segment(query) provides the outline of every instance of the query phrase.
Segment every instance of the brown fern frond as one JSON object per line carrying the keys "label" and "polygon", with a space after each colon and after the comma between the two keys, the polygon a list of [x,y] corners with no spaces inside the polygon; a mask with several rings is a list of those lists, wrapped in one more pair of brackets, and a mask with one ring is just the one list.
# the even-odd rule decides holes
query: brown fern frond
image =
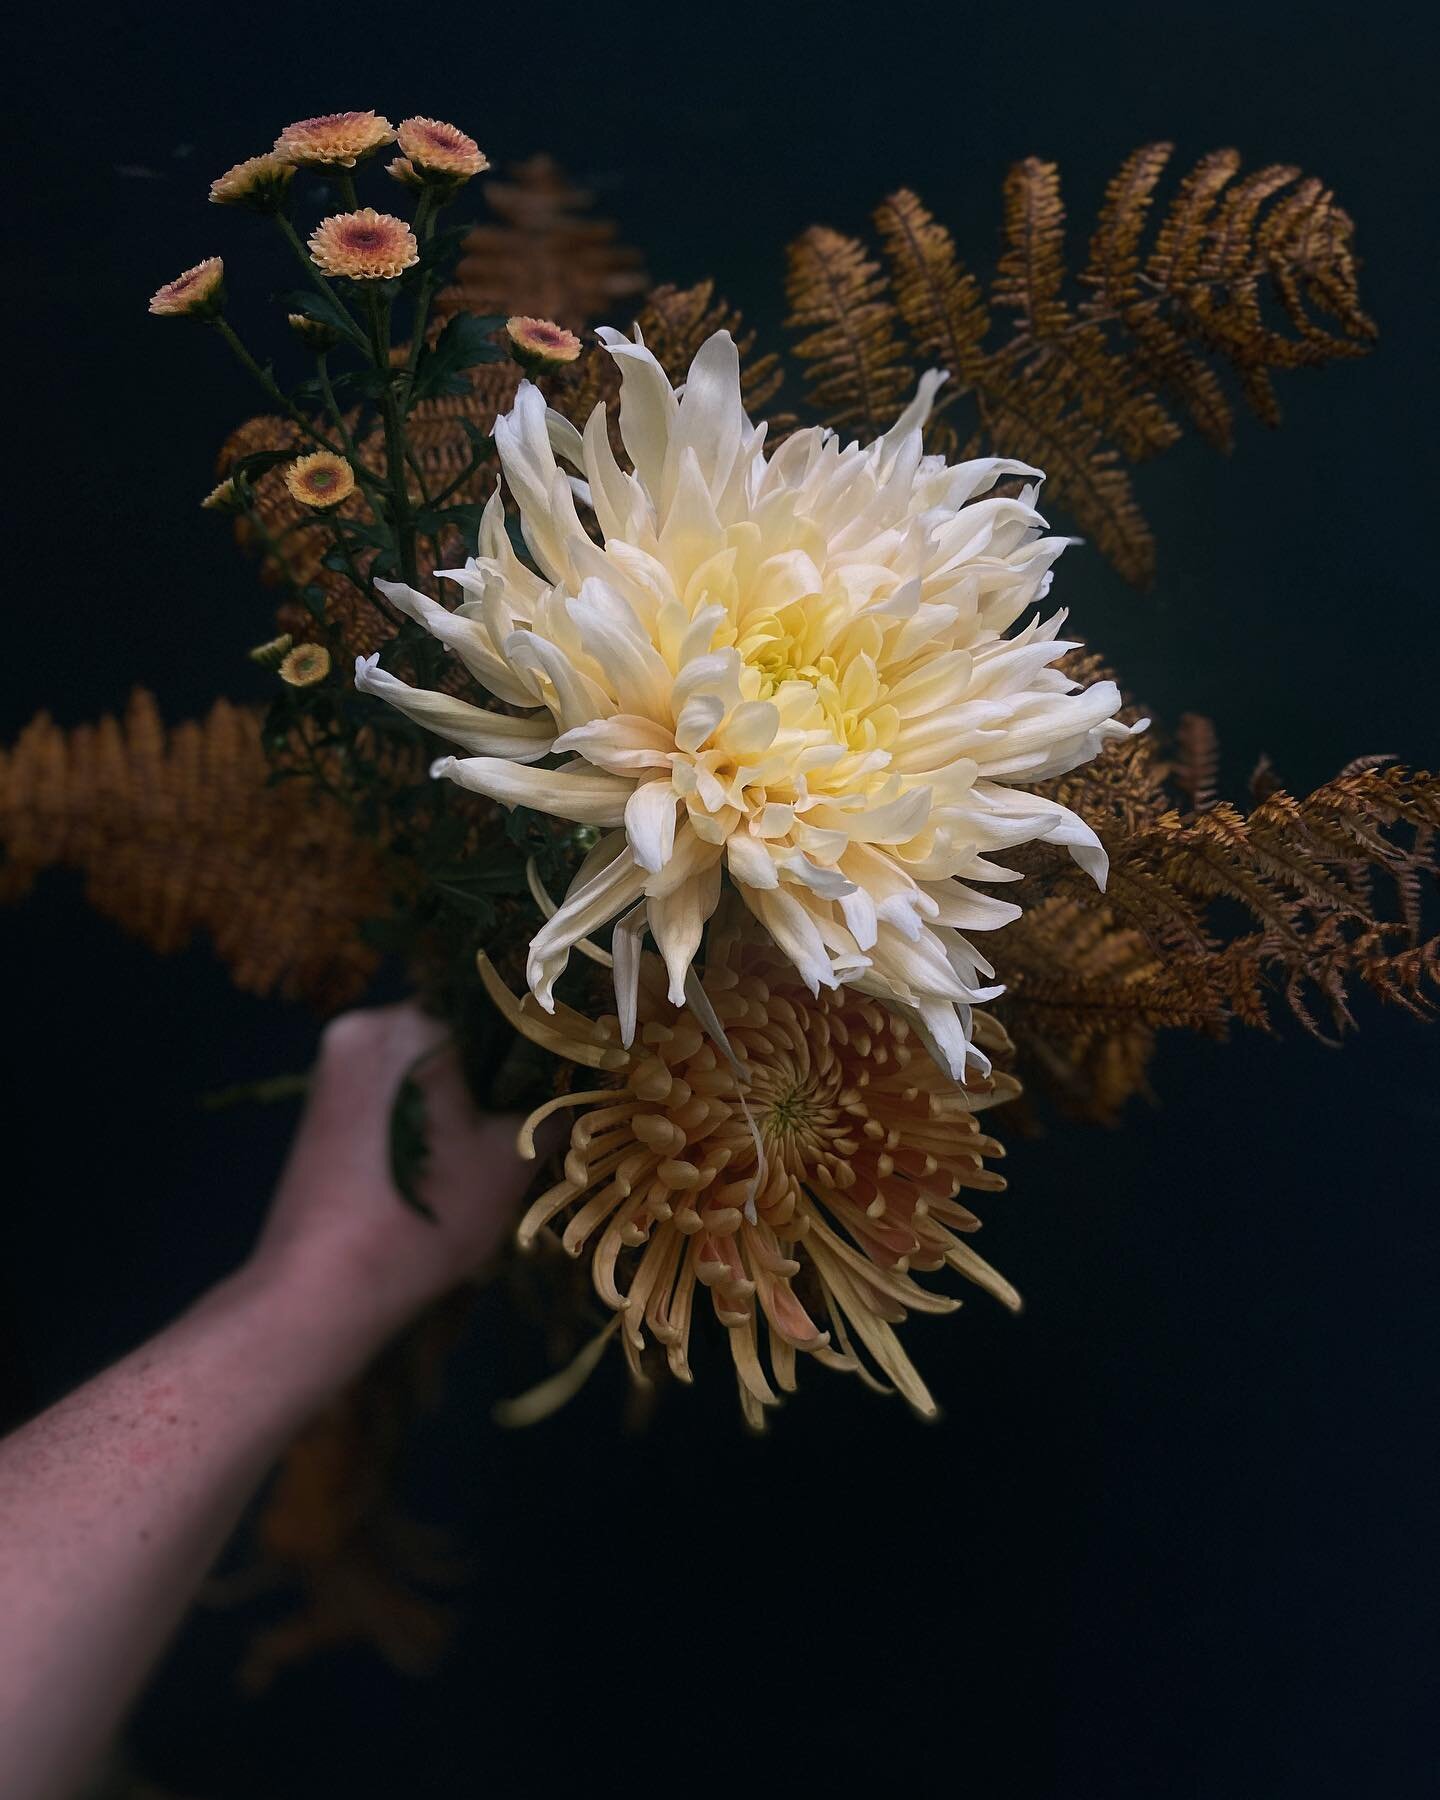
{"label": "brown fern frond", "polygon": [[1213,721],[1201,715],[1186,713],[1181,716],[1176,733],[1177,752],[1174,775],[1175,782],[1189,798],[1196,812],[1208,810],[1216,801],[1219,766],[1219,744]]}
{"label": "brown fern frond", "polygon": [[867,437],[888,428],[908,397],[913,373],[896,333],[898,312],[879,264],[867,257],[860,242],[824,227],[812,227],[789,247],[787,297],[791,309],[786,328],[803,334],[793,348],[807,365],[806,382],[810,403],[828,424],[852,426]]}
{"label": "brown fern frond", "polygon": [[356,995],[376,962],[358,934],[361,923],[388,911],[389,886],[379,853],[355,834],[348,813],[305,782],[270,784],[257,714],[218,700],[204,720],[165,729],[152,696],[137,690],[122,723],[112,718],[65,733],[43,713],[26,728],[10,752],[0,752],[0,898],[17,899],[47,867],[64,866],[82,872],[89,903],[160,953],[173,953],[206,934],[242,990],[304,997],[328,1009]]}
{"label": "brown fern frond", "polygon": [[[998,975],[1010,988],[1000,1010],[1021,1052],[1021,1067],[1072,1111],[1110,1117],[1115,1093],[1095,1086],[1109,1044],[1119,1066],[1136,1069],[1142,1035],[1175,1028],[1221,1033],[1229,1022],[1269,1030],[1280,1008],[1327,1045],[1356,1029],[1354,995],[1362,991],[1426,1017],[1440,999],[1440,936],[1426,934],[1426,915],[1437,872],[1435,852],[1440,778],[1364,757],[1307,796],[1292,796],[1270,777],[1248,815],[1222,799],[1183,814],[1165,800],[1164,769],[1140,737],[1112,747],[1091,764],[1049,785],[1047,792],[1085,817],[1107,848],[1111,864],[1105,893],[1050,846],[1032,844],[1013,856],[1033,891],[1049,896],[1000,933],[994,952]],[[1204,737],[1170,774],[1194,794],[1212,787],[1213,745]],[[1076,679],[1095,677],[1095,659],[1071,659]]]}
{"label": "brown fern frond", "polygon": [[526,313],[554,320],[577,331],[595,323],[622,323],[625,304],[648,287],[640,253],[620,243],[614,223],[592,216],[593,195],[574,185],[551,157],[538,155],[508,171],[508,178],[487,180],[484,197],[493,218],[475,226],[465,240],[453,285],[437,296],[435,310],[441,320],[456,311]]}
{"label": "brown fern frond", "polygon": [[1075,406],[1074,364],[1058,358],[1049,365],[1033,366],[976,390],[986,442],[998,451],[1001,446],[1045,471],[1049,487],[1099,549],[1127,580],[1144,587],[1155,572],[1154,538],[1140,510],[1130,476],[1116,447],[1107,447],[1102,428]]}
{"label": "brown fern frond", "polygon": [[[1066,258],[1066,220],[1057,165],[1032,157],[1012,167],[1004,187],[1004,244],[987,303],[981,284],[959,259],[950,236],[908,188],[891,196],[875,213],[880,253],[894,289],[893,305],[880,267],[859,240],[813,231],[791,248],[792,297],[804,295],[790,324],[806,334],[796,346],[822,414],[872,435],[891,423],[901,398],[881,379],[915,361],[947,368],[954,379],[941,395],[931,445],[946,452],[1018,456],[1047,470],[1048,492],[1127,578],[1143,586],[1153,573],[1154,547],[1127,471],[1178,441],[1182,415],[1213,445],[1228,450],[1235,435],[1231,385],[1265,422],[1279,421],[1272,375],[1361,354],[1376,333],[1359,300],[1352,222],[1323,185],[1280,163],[1242,175],[1239,154],[1227,148],[1201,158],[1164,207],[1157,198],[1173,147],[1157,142],[1136,149],[1109,183],[1083,269],[1072,277]],[[1010,334],[996,344],[997,313]]]}
{"label": "brown fern frond", "polygon": [[1061,200],[1058,165],[1031,157],[1013,166],[1005,179],[1003,192],[1005,249],[998,266],[992,290],[994,304],[1016,311],[1023,334],[1037,342],[1059,335],[1071,324],[1071,312],[1062,294],[1066,273],[1064,250],[1065,211]]}
{"label": "brown fern frond", "polygon": [[989,313],[979,283],[958,259],[951,233],[932,216],[912,191],[903,188],[884,201],[873,215],[891,271],[896,305],[918,351],[924,358],[949,371],[954,384],[970,383],[983,359],[980,347],[990,328]]}

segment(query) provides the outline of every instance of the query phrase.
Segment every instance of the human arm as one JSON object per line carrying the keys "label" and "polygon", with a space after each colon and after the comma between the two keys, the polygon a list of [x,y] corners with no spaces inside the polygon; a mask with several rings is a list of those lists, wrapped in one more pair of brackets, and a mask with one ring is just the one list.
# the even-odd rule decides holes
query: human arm
{"label": "human arm", "polygon": [[453,1056],[438,1050],[418,1067],[433,1147],[424,1192],[438,1219],[433,1226],[403,1206],[389,1181],[386,1139],[389,1104],[402,1074],[443,1035],[417,1008],[407,1006],[347,1015],[327,1029],[306,1111],[258,1244],[245,1263],[152,1340],[0,1443],[0,1791],[11,1800],[59,1800],[73,1791],[117,1725],[263,1475],[297,1429],[425,1304],[480,1267],[502,1240],[530,1171],[513,1152],[514,1122],[474,1113]]}

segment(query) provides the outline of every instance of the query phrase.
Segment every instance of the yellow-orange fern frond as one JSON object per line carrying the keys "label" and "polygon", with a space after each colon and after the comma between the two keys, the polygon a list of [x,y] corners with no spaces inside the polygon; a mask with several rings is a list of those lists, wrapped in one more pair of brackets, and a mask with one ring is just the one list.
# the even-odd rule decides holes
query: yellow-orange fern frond
{"label": "yellow-orange fern frond", "polygon": [[177,952],[201,934],[209,938],[241,989],[304,997],[326,1008],[341,1004],[361,989],[376,960],[359,936],[361,923],[388,910],[388,886],[378,853],[355,834],[348,813],[306,782],[268,783],[258,714],[219,700],[204,719],[165,729],[152,696],[137,690],[122,721],[109,717],[66,733],[42,713],[0,757],[0,899],[19,899],[42,870],[59,866],[80,871],[92,906],[159,952]]}

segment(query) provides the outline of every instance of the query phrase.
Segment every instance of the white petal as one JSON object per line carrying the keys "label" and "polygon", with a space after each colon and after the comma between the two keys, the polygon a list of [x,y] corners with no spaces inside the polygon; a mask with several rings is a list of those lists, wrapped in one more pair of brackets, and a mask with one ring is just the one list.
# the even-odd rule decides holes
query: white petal
{"label": "white petal", "polygon": [[512,807],[518,805],[583,824],[618,826],[623,823],[626,803],[635,784],[623,778],[601,773],[574,774],[561,770],[541,771],[492,757],[456,758],[439,758],[431,767],[432,776],[446,779]]}
{"label": "white petal", "polygon": [[355,678],[356,689],[386,701],[427,729],[459,745],[474,755],[506,758],[521,763],[538,761],[552,749],[553,725],[548,716],[522,719],[490,712],[445,693],[413,688],[378,666],[378,655],[357,658]]}
{"label": "white petal", "polygon": [[625,807],[624,823],[633,854],[639,866],[651,873],[658,872],[673,854],[679,799],[668,777],[643,782],[636,786]]}

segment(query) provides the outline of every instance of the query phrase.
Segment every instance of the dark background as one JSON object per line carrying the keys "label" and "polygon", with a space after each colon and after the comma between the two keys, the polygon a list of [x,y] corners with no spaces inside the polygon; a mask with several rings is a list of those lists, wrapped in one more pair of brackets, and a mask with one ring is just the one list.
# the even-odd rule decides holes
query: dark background
{"label": "dark background", "polygon": [[[817,1369],[763,1442],[742,1434],[720,1348],[644,1437],[626,1437],[615,1370],[560,1418],[524,1436],[498,1435],[486,1415],[511,1376],[499,1303],[487,1307],[414,1458],[417,1509],[457,1530],[480,1564],[459,1646],[437,1678],[413,1684],[359,1651],[314,1660],[247,1705],[232,1685],[250,1614],[202,1614],[186,1633],[135,1724],[136,1755],[159,1783],[190,1796],[548,1794],[575,1780],[677,1791],[947,1788],[979,1797],[1424,1795],[1435,1791],[1433,1653],[1437,1038],[1409,1019],[1361,1007],[1362,1035],[1337,1055],[1302,1037],[1166,1046],[1154,1071],[1162,1109],[1135,1107],[1121,1132],[1070,1128],[1011,1145],[1011,1191],[989,1208],[983,1249],[1027,1294],[1018,1322],[976,1297],[957,1319],[910,1334],[947,1416],[933,1428]],[[1134,596],[1085,548],[1066,555],[1056,593],[1162,718],[1192,708],[1218,720],[1231,792],[1267,749],[1292,785],[1310,785],[1364,750],[1433,762],[1434,216],[1430,41],[1419,9],[1316,7],[477,9],[310,7],[139,9],[97,24],[29,19],[8,98],[22,125],[7,171],[9,442],[3,738],[43,703],[68,725],[116,707],[143,680],[173,720],[262,688],[241,652],[266,632],[267,598],[197,501],[222,431],[258,407],[216,344],[145,316],[148,293],[202,255],[224,252],[237,290],[274,284],[268,265],[247,276],[247,220],[206,207],[207,181],[296,117],[347,105],[454,118],[500,163],[545,148],[593,185],[661,279],[707,275],[776,341],[784,239],[815,218],[852,230],[889,188],[913,182],[980,263],[991,253],[1007,162],[1032,151],[1060,159],[1073,218],[1088,224],[1112,167],[1141,140],[1175,137],[1183,164],[1220,143],[1323,175],[1358,219],[1366,298],[1384,333],[1373,358],[1283,382],[1284,431],[1248,425],[1229,461],[1186,445],[1140,477],[1162,554],[1155,593]],[[46,1401],[160,1324],[244,1253],[291,1124],[281,1110],[201,1113],[204,1090],[307,1064],[315,1021],[235,994],[204,949],[161,963],[88,913],[75,882],[58,876],[2,923],[8,950],[6,1278],[16,1405]]]}

